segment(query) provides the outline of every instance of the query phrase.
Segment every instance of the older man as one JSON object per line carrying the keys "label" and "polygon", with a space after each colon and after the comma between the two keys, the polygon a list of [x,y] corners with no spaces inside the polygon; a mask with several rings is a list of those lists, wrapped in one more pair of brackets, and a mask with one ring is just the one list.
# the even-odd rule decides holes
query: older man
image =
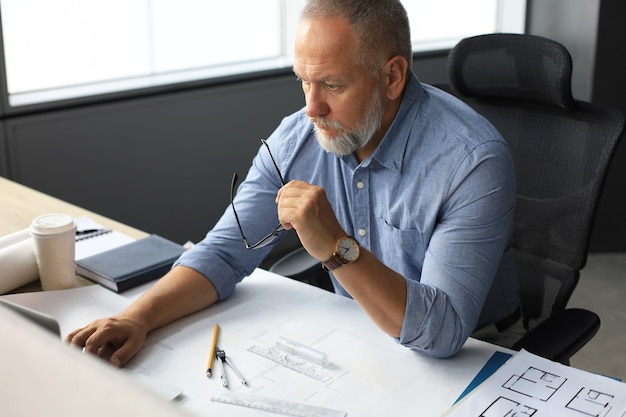
{"label": "older man", "polygon": [[295,44],[294,72],[302,85],[306,102],[305,108],[284,119],[255,158],[249,173],[238,189],[232,205],[202,242],[186,252],[169,272],[129,308],[114,317],[98,320],[68,335],[68,341],[93,353],[109,343],[117,347],[110,362],[122,366],[140,349],[147,333],[180,317],[196,311],[230,295],[238,282],[255,269],[286,230],[294,228],[304,248],[330,272],[336,293],[353,297],[374,322],[397,342],[435,357],[454,355],[476,327],[503,318],[517,309],[516,278],[510,251],[515,194],[513,165],[506,144],[494,127],[468,107],[446,93],[419,82],[411,69],[412,56],[409,25],[405,10],[398,0],[310,0],[304,9]]}

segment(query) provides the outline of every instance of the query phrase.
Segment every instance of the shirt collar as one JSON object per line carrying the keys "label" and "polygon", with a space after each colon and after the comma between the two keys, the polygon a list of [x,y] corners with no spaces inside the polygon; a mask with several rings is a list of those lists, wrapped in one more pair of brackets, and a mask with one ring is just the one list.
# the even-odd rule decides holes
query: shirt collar
{"label": "shirt collar", "polygon": [[[404,91],[402,101],[395,118],[374,153],[360,164],[362,167],[369,166],[373,160],[390,170],[397,172],[401,172],[405,151],[413,124],[406,121],[412,121],[416,119],[424,97],[425,93],[417,76],[412,71]],[[346,157],[354,157],[353,155],[343,157],[345,162],[349,162]]]}

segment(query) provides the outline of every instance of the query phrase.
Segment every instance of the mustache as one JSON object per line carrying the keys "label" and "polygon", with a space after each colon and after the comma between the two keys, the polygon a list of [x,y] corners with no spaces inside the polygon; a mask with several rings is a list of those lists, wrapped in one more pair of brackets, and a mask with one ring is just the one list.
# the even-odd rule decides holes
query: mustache
{"label": "mustache", "polygon": [[309,119],[313,124],[319,128],[324,128],[341,129],[343,128],[343,124],[337,121],[327,120],[323,118],[319,117],[309,117]]}

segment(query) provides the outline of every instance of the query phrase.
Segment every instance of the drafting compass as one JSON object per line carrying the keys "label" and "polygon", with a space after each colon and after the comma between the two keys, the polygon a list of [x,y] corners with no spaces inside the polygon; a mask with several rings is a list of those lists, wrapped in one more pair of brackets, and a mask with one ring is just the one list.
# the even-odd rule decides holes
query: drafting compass
{"label": "drafting compass", "polygon": [[215,353],[220,369],[220,377],[222,381],[222,386],[228,389],[228,383],[225,371],[225,365],[230,366],[239,379],[242,384],[245,385],[247,384],[246,380],[226,355],[225,351],[218,348],[217,347]]}

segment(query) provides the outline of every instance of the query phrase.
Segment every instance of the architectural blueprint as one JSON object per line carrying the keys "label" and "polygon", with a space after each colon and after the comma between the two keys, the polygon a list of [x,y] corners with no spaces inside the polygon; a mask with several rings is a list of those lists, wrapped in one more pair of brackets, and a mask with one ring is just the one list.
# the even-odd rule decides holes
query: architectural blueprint
{"label": "architectural blueprint", "polygon": [[555,363],[522,350],[512,358],[488,379],[449,412],[445,416],[494,417],[626,417],[626,384],[613,379]]}

